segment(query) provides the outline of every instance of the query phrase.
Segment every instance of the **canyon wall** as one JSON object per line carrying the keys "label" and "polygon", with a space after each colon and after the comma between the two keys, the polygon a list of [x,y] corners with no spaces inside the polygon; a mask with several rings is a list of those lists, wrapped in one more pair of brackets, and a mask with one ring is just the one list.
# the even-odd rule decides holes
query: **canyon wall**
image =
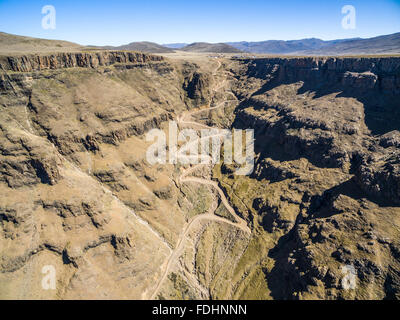
{"label": "canyon wall", "polygon": [[93,68],[100,66],[106,66],[118,63],[147,63],[153,61],[161,61],[164,59],[160,56],[150,55],[137,52],[109,51],[111,52],[104,51],[102,52],[96,52],[58,53],[50,55],[39,55],[7,56],[0,56],[0,68],[4,71],[26,72],[46,70],[47,69],[54,69],[80,67]]}
{"label": "canyon wall", "polygon": [[[305,57],[299,58],[240,59],[231,69],[236,76],[231,89],[241,101],[235,112],[233,127],[243,129],[252,128],[255,132],[255,171],[248,177],[235,177],[232,173],[234,168],[224,164],[214,170],[214,177],[219,180],[236,209],[251,222],[253,229],[261,229],[265,232],[257,239],[264,244],[258,247],[261,252],[253,252],[258,258],[271,296],[276,299],[395,299],[400,297],[399,225],[400,221],[400,131],[400,59],[396,57],[345,58]],[[343,277],[350,268],[356,285],[348,291],[343,285]],[[271,245],[268,240],[276,238],[280,239]]]}
{"label": "canyon wall", "polygon": [[370,57],[366,58],[356,57],[343,58],[329,57],[305,57],[301,58],[276,58],[246,59],[242,60],[244,64],[248,64],[248,75],[256,77],[269,77],[275,74],[277,82],[309,81],[314,85],[322,81],[328,81],[332,83],[340,83],[344,86],[349,87],[370,89],[377,88],[391,91],[394,93],[400,93],[400,57]]}

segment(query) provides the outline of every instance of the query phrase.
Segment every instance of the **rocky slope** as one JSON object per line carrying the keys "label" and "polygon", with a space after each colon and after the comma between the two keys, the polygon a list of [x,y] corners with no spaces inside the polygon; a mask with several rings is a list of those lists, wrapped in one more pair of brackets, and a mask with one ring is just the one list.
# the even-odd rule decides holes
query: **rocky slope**
{"label": "rocky slope", "polygon": [[[0,57],[0,298],[78,298],[263,299],[392,299],[400,297],[400,287],[399,130],[400,58],[277,58],[244,60],[212,59],[184,61],[131,52],[93,52]],[[148,145],[143,135],[152,128],[168,129],[168,120],[177,118],[192,108],[224,106],[198,113],[192,121],[227,128],[253,128],[255,132],[256,169],[250,176],[235,176],[233,167],[222,162],[214,167],[192,168],[176,165],[149,165],[145,159]],[[56,290],[42,289],[43,266],[54,266],[57,277]],[[196,180],[181,182],[184,170],[193,170],[192,176],[217,184],[224,191],[224,198],[212,184],[201,184]],[[224,203],[226,197],[237,215],[245,220],[251,232],[234,224],[235,219]],[[350,269],[354,273],[355,287],[348,289],[342,284]]]}
{"label": "rocky slope", "polygon": [[[160,268],[174,245],[180,229],[190,215],[203,212],[204,206],[196,203],[200,200],[189,185],[184,193],[192,198],[190,203],[173,184],[174,167],[149,168],[144,159],[148,144],[141,135],[151,128],[158,127],[176,112],[196,103],[189,95],[206,102],[199,85],[206,86],[200,71],[194,64],[181,65],[168,63],[160,57],[131,52],[104,52],[100,53],[57,54],[48,56],[29,55],[25,56],[1,57],[0,92],[1,115],[0,120],[0,173],[1,196],[0,201],[0,297],[8,298],[147,298],[161,272]],[[42,290],[42,268],[48,265],[54,266],[57,273],[57,290]]]}

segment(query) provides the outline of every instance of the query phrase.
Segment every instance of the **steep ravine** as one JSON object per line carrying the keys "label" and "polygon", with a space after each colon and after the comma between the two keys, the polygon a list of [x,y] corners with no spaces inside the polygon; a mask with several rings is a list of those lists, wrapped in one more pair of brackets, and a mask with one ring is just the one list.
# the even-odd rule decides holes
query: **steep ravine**
{"label": "steep ravine", "polygon": [[[246,60],[212,59],[202,62],[181,61],[130,52],[89,52],[41,56],[0,57],[0,194],[0,296],[7,298],[94,298],[247,299],[366,299],[399,298],[400,284],[399,133],[400,58],[275,58]],[[256,169],[250,176],[235,176],[233,167],[222,163],[210,168],[164,165],[150,166],[144,158],[148,146],[143,134],[152,128],[166,129],[171,118],[186,126],[251,128],[255,130]],[[49,292],[41,288],[43,265],[54,265],[57,272],[57,289]],[[355,269],[356,287],[347,291],[343,286],[344,265]],[[250,233],[235,224],[245,219]]]}

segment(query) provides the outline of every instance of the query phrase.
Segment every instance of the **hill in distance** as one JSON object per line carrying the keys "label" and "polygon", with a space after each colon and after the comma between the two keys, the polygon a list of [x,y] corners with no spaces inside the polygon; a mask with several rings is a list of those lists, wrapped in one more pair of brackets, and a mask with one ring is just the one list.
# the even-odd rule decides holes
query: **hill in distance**
{"label": "hill in distance", "polygon": [[173,49],[165,47],[156,43],[152,42],[143,41],[141,42],[132,42],[128,44],[119,46],[90,46],[93,48],[107,50],[122,50],[137,51],[147,53],[173,53],[174,51]]}
{"label": "hill in distance", "polygon": [[0,32],[0,54],[8,54],[26,52],[34,53],[47,52],[73,51],[77,51],[83,48],[78,44],[66,41],[58,40],[51,40],[21,36]]}
{"label": "hill in distance", "polygon": [[84,46],[71,42],[59,40],[50,40],[30,37],[8,34],[9,33],[0,32],[0,53],[3,54],[28,53],[35,53],[77,51],[88,49],[113,50],[123,50],[136,51],[150,53],[170,53],[175,51],[171,49],[152,42],[134,42],[120,46]]}
{"label": "hill in distance", "polygon": [[329,46],[325,47],[320,50],[320,53],[325,55],[329,54],[331,55],[354,54],[395,54],[400,53],[400,32],[393,34],[380,36],[372,38],[364,39],[351,39],[344,41],[337,42]]}
{"label": "hill in distance", "polygon": [[59,40],[51,40],[21,36],[0,32],[0,54],[66,52],[72,52],[90,49],[99,50],[122,50],[137,51],[147,53],[172,53],[176,50],[180,50],[185,52],[204,53],[241,53],[243,52],[261,54],[288,55],[352,55],[375,54],[400,54],[400,32],[393,34],[364,39],[359,38],[331,40],[327,41],[315,38],[285,41],[281,40],[271,40],[255,42],[250,42],[244,41],[238,42],[216,43],[196,42],[191,44],[179,43],[174,43],[163,45],[152,42],[132,42],[128,44],[119,46],[84,46],[71,42]]}
{"label": "hill in distance", "polygon": [[257,53],[284,54],[288,54],[306,51],[314,50],[318,50],[331,44],[347,40],[339,40],[325,41],[320,39],[314,38],[308,38],[310,39],[292,40],[285,41],[283,40],[270,40],[255,42],[249,42],[245,41],[239,42],[228,42],[228,44],[238,49],[246,52]]}
{"label": "hill in distance", "polygon": [[171,49],[163,46],[156,43],[144,41],[142,42],[133,42],[126,45],[118,46],[120,47],[115,47],[115,49],[122,50],[127,50],[144,52],[153,53],[171,53],[175,51]]}
{"label": "hill in distance", "polygon": [[175,49],[180,49],[188,45],[188,43],[171,43],[167,44],[163,44],[163,46],[168,48]]}
{"label": "hill in distance", "polygon": [[241,53],[242,51],[228,44],[222,43],[214,43],[197,42],[188,45],[180,49],[180,50],[188,52],[200,52],[204,53],[208,52],[213,53]]}

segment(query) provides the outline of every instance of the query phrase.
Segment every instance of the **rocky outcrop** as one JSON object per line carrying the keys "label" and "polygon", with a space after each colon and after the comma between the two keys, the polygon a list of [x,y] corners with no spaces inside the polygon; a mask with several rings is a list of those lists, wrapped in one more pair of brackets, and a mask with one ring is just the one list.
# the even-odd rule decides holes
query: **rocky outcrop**
{"label": "rocky outcrop", "polygon": [[[345,167],[358,155],[368,158],[371,152],[378,151],[376,141],[372,141],[370,133],[377,134],[384,133],[378,142],[384,148],[398,145],[399,112],[398,103],[400,99],[400,58],[395,57],[381,58],[310,58],[273,58],[241,60],[243,74],[240,79],[246,78],[260,85],[246,100],[236,112],[235,126],[246,128],[254,128],[260,152],[278,157],[298,158],[304,156],[318,166],[337,167]],[[246,96],[243,92],[247,88],[237,87],[237,95]]]}
{"label": "rocky outcrop", "polygon": [[378,199],[381,199],[390,204],[400,205],[400,154],[397,152],[391,152],[381,157],[368,157],[363,159],[356,172],[356,179],[360,187],[368,194]]}
{"label": "rocky outcrop", "polygon": [[[269,91],[267,95],[257,95],[248,99],[242,108],[237,109],[234,126],[241,128],[254,128],[256,137],[256,152],[261,152],[274,158],[287,158],[294,159],[305,157],[318,166],[329,167],[342,167],[348,163],[356,151],[362,149],[362,137],[366,129],[363,122],[364,118],[363,111],[360,105],[349,106],[331,98],[322,97],[315,99],[311,96],[296,95],[299,85],[289,84],[282,87],[277,87]],[[279,95],[279,102],[275,101]],[[288,91],[283,93],[283,88]]]}
{"label": "rocky outcrop", "polygon": [[204,104],[209,103],[211,91],[210,93],[211,83],[212,80],[209,74],[195,72],[188,75],[183,85],[184,90],[186,91],[189,98],[194,100],[198,104]]}
{"label": "rocky outcrop", "polygon": [[380,139],[379,143],[381,146],[385,148],[393,146],[399,148],[400,146],[400,132],[398,131],[392,131],[390,132],[385,134],[380,137]]}
{"label": "rocky outcrop", "polygon": [[89,52],[67,53],[60,53],[49,55],[35,55],[13,56],[8,57],[4,56],[0,56],[0,68],[4,71],[26,72],[46,70],[47,69],[55,69],[81,67],[86,68],[95,68],[99,66],[107,66],[118,63],[146,63],[154,61],[161,61],[164,59],[160,56],[150,55],[137,52],[129,52],[119,51],[111,52],[104,51],[100,52]]}

